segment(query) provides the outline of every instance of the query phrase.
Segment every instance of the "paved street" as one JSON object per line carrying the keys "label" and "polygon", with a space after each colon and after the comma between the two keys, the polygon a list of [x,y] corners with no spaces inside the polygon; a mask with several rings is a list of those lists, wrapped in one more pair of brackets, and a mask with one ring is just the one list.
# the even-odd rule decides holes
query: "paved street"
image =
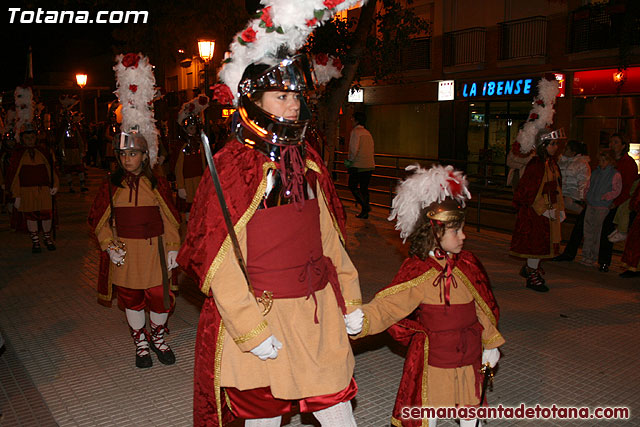
{"label": "paved street", "polygon": [[[31,255],[29,236],[11,232],[7,215],[0,216],[0,331],[8,343],[0,359],[0,406],[2,426],[191,426],[193,353],[201,297],[192,282],[183,276],[176,311],[169,321],[171,332],[168,340],[178,356],[175,366],[162,366],[154,355],[154,366],[146,371],[134,367],[134,348],[123,313],[117,307],[105,308],[96,303],[95,285],[98,255],[85,220],[103,171],[92,169],[89,174],[90,194],[68,194],[64,188],[59,196],[60,220],[57,241],[58,251]],[[567,420],[530,421],[492,420],[488,426],[585,426],[589,425],[640,426],[640,420],[634,416],[640,409],[638,349],[640,345],[640,279],[619,279],[619,256],[615,257],[612,271],[604,274],[576,263],[544,263],[550,293],[541,295],[526,289],[518,273],[522,261],[508,257],[509,235],[488,231],[478,233],[469,227],[466,247],[476,253],[489,272],[501,310],[500,330],[507,339],[492,393],[487,394],[491,405],[517,406],[521,403],[566,406],[628,406],[633,418],[607,422]],[[355,402],[355,415],[359,426],[388,426],[403,363],[403,351],[385,334],[356,342],[356,377],[360,390]],[[354,218],[355,209],[348,203],[348,250],[360,272],[364,301],[369,301],[377,290],[389,283],[407,253],[391,223],[385,220],[387,212],[376,207],[367,221]],[[313,418],[296,416],[282,424],[288,426],[315,425]],[[438,425],[456,426],[456,422],[446,421]]]}

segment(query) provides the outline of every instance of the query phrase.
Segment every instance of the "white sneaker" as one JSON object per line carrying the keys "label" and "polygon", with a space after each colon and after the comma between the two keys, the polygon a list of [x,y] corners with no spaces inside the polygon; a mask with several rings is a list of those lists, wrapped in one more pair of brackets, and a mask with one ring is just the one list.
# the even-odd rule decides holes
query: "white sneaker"
{"label": "white sneaker", "polygon": [[612,243],[622,242],[622,241],[626,240],[627,236],[627,233],[618,232],[612,236],[608,237],[608,240]]}

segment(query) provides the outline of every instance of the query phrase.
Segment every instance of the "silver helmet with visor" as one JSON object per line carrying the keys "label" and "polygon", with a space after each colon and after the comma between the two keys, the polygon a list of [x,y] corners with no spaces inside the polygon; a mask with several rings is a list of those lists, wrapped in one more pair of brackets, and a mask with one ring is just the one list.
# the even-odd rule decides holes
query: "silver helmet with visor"
{"label": "silver helmet with visor", "polygon": [[148,153],[148,145],[144,136],[135,130],[130,131],[132,132],[124,132],[114,135],[113,143],[114,145],[114,150],[118,158],[129,151],[133,151],[142,154]]}
{"label": "silver helmet with visor", "polygon": [[302,54],[283,59],[276,65],[269,67],[264,65],[261,70],[260,65],[252,65],[254,73],[248,67],[238,87],[240,98],[237,112],[239,117],[234,129],[241,142],[251,144],[257,142],[251,140],[245,132],[245,130],[266,142],[277,146],[302,144],[311,116],[310,112],[303,97],[300,98],[300,112],[298,120],[292,120],[272,114],[263,109],[256,104],[259,95],[267,91],[297,92],[301,94],[306,91],[314,89],[314,76],[307,57]]}

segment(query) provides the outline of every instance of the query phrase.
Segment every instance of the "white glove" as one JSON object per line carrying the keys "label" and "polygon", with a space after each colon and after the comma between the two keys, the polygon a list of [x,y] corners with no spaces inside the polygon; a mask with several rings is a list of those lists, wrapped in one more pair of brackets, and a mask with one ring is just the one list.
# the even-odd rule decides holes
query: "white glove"
{"label": "white glove", "polygon": [[282,349],[282,343],[276,339],[274,335],[271,335],[260,344],[251,350],[252,355],[253,354],[262,360],[272,359],[276,358],[278,354],[278,350]]}
{"label": "white glove", "polygon": [[546,217],[551,220],[555,220],[556,218],[556,210],[554,209],[548,209],[550,210],[546,210],[542,215]]}
{"label": "white glove", "polygon": [[187,194],[185,189],[181,188],[179,189],[178,190],[178,197],[184,199],[188,198],[187,197]]}
{"label": "white glove", "polygon": [[488,362],[491,368],[494,368],[498,362],[500,358],[500,354],[499,349],[496,348],[492,349],[486,349],[483,351],[482,358],[482,363],[483,365],[487,363]]}
{"label": "white glove", "polygon": [[50,195],[53,196],[58,192],[58,188],[57,187],[53,187],[51,188],[50,189]]}
{"label": "white glove", "polygon": [[565,211],[559,211],[558,216],[558,220],[561,224],[566,218],[566,215]]}
{"label": "white glove", "polygon": [[348,314],[344,315],[344,319],[346,326],[346,330],[349,335],[354,335],[359,334],[362,330],[363,326],[364,314],[363,312],[359,307],[352,312]]}
{"label": "white glove", "polygon": [[173,269],[178,267],[178,264],[176,259],[178,254],[178,251],[169,251],[167,255],[167,263],[168,271],[170,271]]}
{"label": "white glove", "polygon": [[117,264],[121,263],[125,256],[126,252],[121,249],[115,248],[117,249],[108,248],[107,251],[112,263]]}
{"label": "white glove", "polygon": [[21,198],[20,197],[16,197],[14,203],[14,207],[17,209],[19,209],[21,201]]}

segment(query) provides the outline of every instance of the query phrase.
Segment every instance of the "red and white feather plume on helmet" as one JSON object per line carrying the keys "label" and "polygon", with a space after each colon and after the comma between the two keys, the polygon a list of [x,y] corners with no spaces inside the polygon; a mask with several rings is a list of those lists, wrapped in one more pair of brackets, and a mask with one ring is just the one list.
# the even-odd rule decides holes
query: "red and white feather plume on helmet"
{"label": "red and white feather plume on helmet", "polygon": [[463,219],[464,215],[464,209],[466,201],[472,198],[468,188],[468,181],[461,171],[456,170],[451,166],[434,165],[429,169],[425,169],[417,165],[409,165],[405,170],[414,172],[398,185],[392,204],[392,211],[387,220],[397,219],[395,229],[400,231],[400,236],[404,241],[415,231],[420,215],[425,215],[430,219],[444,222]]}
{"label": "red and white feather plume on helmet", "polygon": [[559,91],[558,82],[555,80],[549,80],[542,78],[538,84],[538,95],[534,98],[533,105],[527,121],[519,131],[517,137],[517,143],[519,144],[521,154],[528,154],[534,150],[539,142],[538,133],[551,126],[553,122],[554,113],[555,113],[554,107],[556,96]]}
{"label": "red and white feather plume on helmet", "polygon": [[124,134],[140,134],[146,141],[150,164],[152,168],[157,162],[159,132],[156,128],[153,107],[153,101],[156,96],[155,78],[153,72],[153,67],[150,63],[148,58],[140,53],[131,53],[116,56],[116,64],[113,68],[116,75],[116,94],[122,107],[122,122],[121,129]]}
{"label": "red and white feather plume on helmet", "polygon": [[[367,0],[260,0],[263,7],[247,25],[242,31],[238,33],[229,48],[222,68],[219,74],[219,78],[222,83],[215,86],[213,98],[223,104],[238,103],[238,85],[247,66],[253,63],[263,63],[269,65],[275,65],[281,61],[281,53],[292,54],[299,50],[306,42],[308,37],[315,28],[332,18],[335,13],[352,7],[359,3],[364,4]],[[339,71],[338,63],[333,62],[333,67]],[[335,70],[326,70],[334,75]]]}
{"label": "red and white feather plume on helmet", "polygon": [[19,141],[21,133],[27,124],[31,125],[33,119],[34,109],[34,104],[33,95],[31,87],[17,86],[14,92],[14,96],[16,112],[15,138]]}
{"label": "red and white feather plume on helmet", "polygon": [[209,107],[209,98],[205,95],[200,95],[183,104],[178,114],[177,122],[182,126],[187,126],[192,123],[197,125],[199,122],[199,116],[205,109]]}

